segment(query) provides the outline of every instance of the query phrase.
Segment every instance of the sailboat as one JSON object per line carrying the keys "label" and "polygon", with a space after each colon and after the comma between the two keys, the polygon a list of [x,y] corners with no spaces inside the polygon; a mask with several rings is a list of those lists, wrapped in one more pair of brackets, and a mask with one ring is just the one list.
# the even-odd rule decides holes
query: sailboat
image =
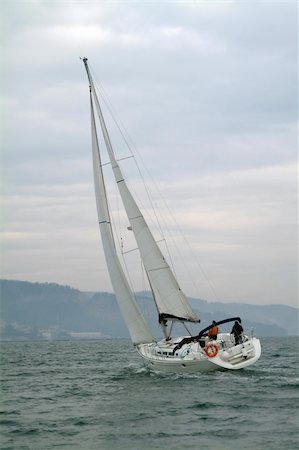
{"label": "sailboat", "polygon": [[[89,83],[93,168],[95,193],[99,225],[106,262],[113,289],[122,315],[134,346],[146,365],[151,369],[164,372],[188,373],[218,370],[236,370],[245,368],[255,363],[261,355],[260,340],[253,336],[241,335],[236,337],[232,334],[219,332],[219,326],[225,323],[234,321],[239,325],[242,319],[235,317],[215,322],[195,334],[189,333],[187,323],[199,324],[200,321],[190,305],[186,296],[180,287],[172,270],[148,226],[144,216],[131,193],[114,152],[95,86],[86,57],[82,57]],[[157,310],[157,319],[165,338],[159,340],[155,338],[140,309],[119,258],[111,220],[100,152],[97,125],[99,125],[119,192],[129,223],[129,229],[133,232]],[[188,335],[176,336],[174,332],[178,323],[186,327]],[[216,335],[210,332],[216,329]]]}

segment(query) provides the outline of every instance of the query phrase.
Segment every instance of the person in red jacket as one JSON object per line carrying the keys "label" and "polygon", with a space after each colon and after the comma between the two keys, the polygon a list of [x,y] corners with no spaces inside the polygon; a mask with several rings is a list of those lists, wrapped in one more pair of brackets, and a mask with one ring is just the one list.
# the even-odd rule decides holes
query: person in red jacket
{"label": "person in red jacket", "polygon": [[217,336],[219,332],[219,329],[217,325],[216,321],[213,321],[212,323],[213,327],[208,330],[208,335],[210,339],[215,340],[217,339]]}

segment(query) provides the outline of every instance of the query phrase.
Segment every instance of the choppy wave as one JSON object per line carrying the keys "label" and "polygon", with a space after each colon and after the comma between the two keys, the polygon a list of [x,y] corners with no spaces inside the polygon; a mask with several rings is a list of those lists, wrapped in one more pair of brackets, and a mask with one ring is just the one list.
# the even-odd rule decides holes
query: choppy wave
{"label": "choppy wave", "polygon": [[297,406],[299,382],[296,338],[264,339],[262,358],[256,365],[239,372],[217,372],[201,374],[162,374],[145,368],[129,341],[57,342],[3,343],[1,350],[2,405],[0,413],[1,439],[2,449],[12,450],[27,449],[33,450],[62,449],[76,450],[137,449],[183,449],[240,450],[280,450],[285,447],[290,450],[298,448]]}

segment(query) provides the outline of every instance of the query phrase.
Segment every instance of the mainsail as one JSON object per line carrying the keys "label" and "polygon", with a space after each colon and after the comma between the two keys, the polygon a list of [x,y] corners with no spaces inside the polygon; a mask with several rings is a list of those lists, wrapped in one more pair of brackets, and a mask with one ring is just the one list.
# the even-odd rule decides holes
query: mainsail
{"label": "mainsail", "polygon": [[87,59],[84,59],[86,69],[95,103],[99,117],[104,139],[114,174],[125,209],[140,252],[141,258],[143,262],[160,316],[160,318],[195,322],[199,321],[196,315],[192,310],[185,295],[178,284],[170,268],[152,234],[139,208],[129,190],[121,170],[116,159],[107,130],[101,109],[87,63]]}
{"label": "mainsail", "polygon": [[129,331],[132,340],[134,344],[152,342],[155,340],[150,331],[139,309],[131,289],[128,283],[120,263],[117,253],[113,236],[103,177],[101,162],[98,143],[92,96],[90,91],[91,120],[93,164],[96,200],[100,229],[105,256],[111,281],[121,312]]}

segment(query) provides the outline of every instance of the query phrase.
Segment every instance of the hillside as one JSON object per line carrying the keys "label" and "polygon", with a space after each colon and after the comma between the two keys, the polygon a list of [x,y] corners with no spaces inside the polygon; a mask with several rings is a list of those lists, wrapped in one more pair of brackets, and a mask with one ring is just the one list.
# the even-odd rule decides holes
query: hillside
{"label": "hillside", "polygon": [[[114,295],[106,292],[92,293],[82,292],[67,286],[45,283],[31,283],[22,281],[0,280],[1,306],[1,340],[18,339],[58,339],[90,337],[100,338],[105,337],[121,338],[128,337],[128,332],[120,315],[117,303]],[[221,319],[233,316],[241,316],[245,327],[248,333],[252,327],[258,336],[282,336],[298,334],[298,309],[283,305],[269,305],[265,306],[231,303],[210,303],[206,301],[197,299],[190,299],[193,308],[201,319],[201,329],[210,323],[212,319]],[[141,308],[155,335],[161,335],[157,322],[157,314],[150,293],[138,293],[137,297]],[[198,332],[198,328],[193,332]]]}

